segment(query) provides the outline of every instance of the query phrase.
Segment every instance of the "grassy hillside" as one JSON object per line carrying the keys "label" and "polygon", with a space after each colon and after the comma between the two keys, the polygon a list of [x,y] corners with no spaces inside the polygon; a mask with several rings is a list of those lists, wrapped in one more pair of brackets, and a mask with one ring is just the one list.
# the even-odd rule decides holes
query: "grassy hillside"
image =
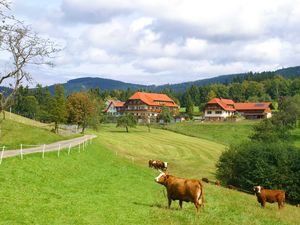
{"label": "grassy hillside", "polygon": [[209,140],[215,142],[223,144],[228,145],[237,141],[246,140],[251,132],[252,126],[259,121],[254,121],[244,120],[246,121],[234,122],[224,122],[220,123],[214,122],[203,122],[205,123],[197,122],[191,122],[175,123],[168,125],[165,129],[178,133],[190,136]]}
{"label": "grassy hillside", "polygon": [[41,122],[24,117],[13,113],[7,112],[6,113],[6,119],[9,120],[13,121],[27,125],[28,125],[32,126],[46,129],[51,130],[53,127],[53,125],[45,123],[41,123]]}
{"label": "grassy hillside", "polygon": [[[268,204],[266,209],[261,209],[253,196],[210,185],[205,185],[205,196],[206,202],[204,210],[197,214],[192,204],[184,203],[183,210],[178,210],[178,203],[172,203],[172,210],[166,209],[167,202],[164,193],[164,187],[154,183],[154,177],[158,175],[157,171],[148,168],[142,161],[132,162],[119,156],[125,151],[142,157],[144,151],[147,156],[156,156],[166,151],[166,158],[173,156],[171,171],[175,176],[175,165],[182,163],[180,159],[199,157],[194,145],[202,143],[198,139],[184,136],[161,130],[152,130],[151,135],[141,129],[128,134],[107,126],[86,150],[80,153],[73,151],[70,156],[62,152],[61,157],[57,158],[56,153],[48,153],[43,161],[39,154],[31,155],[22,160],[15,158],[6,159],[1,166],[0,178],[1,184],[0,194],[2,201],[0,205],[0,224],[138,224],[267,224],[299,224],[300,218],[300,212],[298,208],[287,205],[284,210],[278,211],[275,205]],[[200,170],[207,166],[200,163],[196,166],[186,161],[184,164],[187,169],[181,176],[192,176],[194,168]],[[206,159],[212,163],[217,154],[211,149],[213,155]],[[181,148],[175,148],[178,143],[182,143]],[[193,151],[190,147],[189,142],[194,146]],[[120,152],[116,157],[115,150]],[[135,143],[130,139],[136,138]],[[187,143],[183,146],[184,139]],[[202,142],[208,145],[207,141]]]}
{"label": "grassy hillside", "polygon": [[134,159],[134,161],[142,165],[147,165],[149,159],[159,159],[169,162],[169,170],[179,175],[186,175],[198,177],[203,177],[214,178],[215,167],[215,163],[221,153],[226,147],[223,145],[206,140],[187,136],[159,129],[153,129],[149,133],[145,127],[139,127],[136,129],[131,129],[129,133],[126,133],[121,129],[114,126],[103,126],[99,136],[105,146],[112,150],[116,153],[130,160]]}
{"label": "grassy hillside", "polygon": [[[20,148],[20,144],[35,145],[46,144],[62,140],[73,138],[81,135],[77,134],[68,136],[64,136],[56,134],[50,131],[49,126],[46,124],[41,123],[37,121],[31,120],[27,118],[19,116],[14,114],[10,117],[8,112],[5,119],[7,120],[3,120],[0,125],[1,130],[0,141],[0,146],[6,145],[6,149],[15,149]],[[24,146],[25,148],[30,146]]]}

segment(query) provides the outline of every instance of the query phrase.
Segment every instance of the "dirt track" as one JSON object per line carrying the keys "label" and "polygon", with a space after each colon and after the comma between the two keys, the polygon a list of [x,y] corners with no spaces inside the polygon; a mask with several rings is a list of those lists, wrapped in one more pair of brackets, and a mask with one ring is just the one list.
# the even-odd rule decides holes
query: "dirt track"
{"label": "dirt track", "polygon": [[[45,149],[44,152],[57,151],[60,144],[60,148],[63,149],[69,148],[69,146],[73,147],[95,138],[96,138],[96,135],[85,135],[82,137],[80,137],[68,140],[61,141],[45,145]],[[39,146],[37,147],[22,149],[22,155],[35,153],[39,152],[43,152],[43,146]],[[3,152],[3,158],[11,157],[21,155],[21,153],[20,149],[16,149],[18,150],[7,150]],[[2,152],[0,153],[1,155],[2,153]]]}

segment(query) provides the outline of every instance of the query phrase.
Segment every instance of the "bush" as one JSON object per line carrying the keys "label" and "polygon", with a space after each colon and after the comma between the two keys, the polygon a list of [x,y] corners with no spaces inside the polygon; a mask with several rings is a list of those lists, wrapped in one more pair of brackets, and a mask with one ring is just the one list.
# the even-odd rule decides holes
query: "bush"
{"label": "bush", "polygon": [[276,189],[282,189],[286,191],[288,200],[295,203],[300,201],[300,151],[294,147],[285,142],[280,142],[280,141],[267,144],[259,141],[247,142],[237,145],[232,146],[222,154],[217,164],[217,178],[221,180],[224,183],[231,184],[245,190],[251,191],[254,185],[261,185],[267,188]]}

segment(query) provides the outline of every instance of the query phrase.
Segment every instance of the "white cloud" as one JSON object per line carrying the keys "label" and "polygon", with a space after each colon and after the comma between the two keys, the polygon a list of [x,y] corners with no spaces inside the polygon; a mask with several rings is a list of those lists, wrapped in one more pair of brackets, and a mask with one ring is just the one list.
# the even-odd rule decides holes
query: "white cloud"
{"label": "white cloud", "polygon": [[[93,74],[126,81],[142,83],[171,83],[205,78],[215,75],[252,71],[260,71],[299,64],[300,50],[300,0],[226,0],[212,0],[208,1],[196,0],[96,0],[56,0],[49,2],[45,0],[31,0],[25,1],[13,0],[15,14],[30,23],[36,31],[53,39],[65,46],[56,60],[57,68],[44,72],[48,77],[47,82],[54,78],[49,74],[60,74],[60,80],[65,80],[71,77]],[[38,68],[32,68],[32,74],[40,74]]]}

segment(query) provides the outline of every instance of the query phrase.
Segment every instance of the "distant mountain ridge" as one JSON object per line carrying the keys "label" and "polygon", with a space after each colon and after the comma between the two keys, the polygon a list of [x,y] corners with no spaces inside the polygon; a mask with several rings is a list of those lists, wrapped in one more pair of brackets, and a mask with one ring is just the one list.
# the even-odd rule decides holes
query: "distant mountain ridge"
{"label": "distant mountain ridge", "polygon": [[[181,83],[176,84],[154,85],[143,85],[130,83],[109,79],[94,77],[87,77],[70,80],[66,83],[62,84],[64,87],[67,95],[73,92],[84,90],[87,90],[91,88],[100,88],[100,90],[104,90],[125,89],[129,88],[134,90],[138,90],[159,91],[165,88],[169,88],[178,91],[183,91],[187,88],[193,85],[202,86],[215,83],[228,83],[232,82],[236,80],[241,80],[248,79],[250,75],[258,77],[267,74],[272,73],[269,75],[281,75],[286,78],[291,78],[295,77],[300,76],[300,65],[295,67],[284,68],[274,71],[269,71],[258,73],[244,73],[224,75],[216,76],[216,77]],[[48,87],[53,94],[54,88],[54,84]]]}
{"label": "distant mountain ridge", "polygon": [[[61,83],[64,87],[66,95],[68,95],[73,92],[88,90],[92,88],[100,88],[100,90],[128,89],[137,90],[154,91],[158,92],[165,88],[169,88],[175,91],[183,91],[187,88],[193,85],[202,86],[217,83],[228,83],[236,81],[239,82],[246,79],[257,78],[266,79],[270,76],[281,75],[286,78],[291,78],[300,76],[300,66],[284,68],[274,71],[269,71],[258,73],[240,73],[236,74],[222,75],[210,78],[193,81],[174,84],[154,85],[143,85],[123,82],[121,81],[103,78],[97,77],[86,77],[69,80],[67,83]],[[0,87],[1,93],[4,89],[6,93],[10,93],[10,89],[6,87]],[[54,93],[54,89],[55,85],[51,85],[48,87],[51,93]]]}

